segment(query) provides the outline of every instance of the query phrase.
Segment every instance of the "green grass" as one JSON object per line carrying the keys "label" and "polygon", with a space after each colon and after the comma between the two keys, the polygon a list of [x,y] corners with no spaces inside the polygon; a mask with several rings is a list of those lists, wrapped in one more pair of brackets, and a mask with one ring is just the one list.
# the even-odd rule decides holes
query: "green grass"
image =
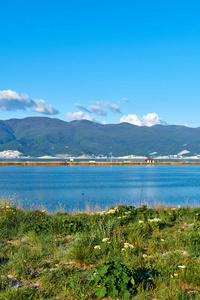
{"label": "green grass", "polygon": [[14,199],[1,199],[0,204],[0,300],[23,299],[108,299],[150,299],[165,300],[200,299],[200,208],[179,207],[175,208],[154,207],[154,209],[143,206],[137,209],[131,206],[122,205],[117,207],[111,207],[108,211],[97,213],[79,213],[71,215],[61,211],[50,215],[46,211],[22,209]]}

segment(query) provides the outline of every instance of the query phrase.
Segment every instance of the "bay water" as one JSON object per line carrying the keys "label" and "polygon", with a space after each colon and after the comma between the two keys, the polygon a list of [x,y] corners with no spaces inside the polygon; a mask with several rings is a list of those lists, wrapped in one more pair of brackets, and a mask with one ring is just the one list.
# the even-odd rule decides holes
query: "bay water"
{"label": "bay water", "polygon": [[154,203],[175,206],[180,205],[199,206],[200,202],[200,165],[141,165],[127,166],[123,165],[101,166],[25,166],[10,165],[12,166],[0,166],[0,198],[7,198],[15,195],[19,201],[22,200],[23,207],[40,208],[45,208],[50,212],[54,212],[62,207],[69,213],[76,211],[84,211],[87,205],[91,207],[99,206],[102,210],[113,205],[125,204],[137,207],[142,204],[154,205]]}

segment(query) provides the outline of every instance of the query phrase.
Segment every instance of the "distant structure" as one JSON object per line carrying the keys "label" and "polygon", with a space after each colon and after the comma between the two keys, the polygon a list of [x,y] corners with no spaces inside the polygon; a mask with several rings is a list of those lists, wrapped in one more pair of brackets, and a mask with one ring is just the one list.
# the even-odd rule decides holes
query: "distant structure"
{"label": "distant structure", "polygon": [[74,159],[72,158],[70,158],[70,162],[74,162]]}
{"label": "distant structure", "polygon": [[151,158],[147,158],[146,160],[145,158],[145,162],[151,164],[155,163],[154,162],[154,159]]}

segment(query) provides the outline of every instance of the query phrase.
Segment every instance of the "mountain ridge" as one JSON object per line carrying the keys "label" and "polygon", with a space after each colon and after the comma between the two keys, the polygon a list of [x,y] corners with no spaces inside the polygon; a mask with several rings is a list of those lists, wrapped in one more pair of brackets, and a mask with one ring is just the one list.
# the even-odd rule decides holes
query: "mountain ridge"
{"label": "mountain ridge", "polygon": [[158,124],[150,127],[133,125],[129,123],[107,124],[101,124],[86,120],[78,120],[67,122],[56,118],[40,117],[28,117],[23,119],[0,120],[0,151],[9,150],[16,150],[21,152],[25,155],[35,156],[65,154],[76,156],[84,154],[87,155],[109,155],[112,153],[113,156],[136,155],[140,155],[147,156],[151,153],[155,152],[159,155],[174,155],[184,150],[190,151],[190,155],[200,154],[200,127],[192,128],[181,125],[164,125]]}

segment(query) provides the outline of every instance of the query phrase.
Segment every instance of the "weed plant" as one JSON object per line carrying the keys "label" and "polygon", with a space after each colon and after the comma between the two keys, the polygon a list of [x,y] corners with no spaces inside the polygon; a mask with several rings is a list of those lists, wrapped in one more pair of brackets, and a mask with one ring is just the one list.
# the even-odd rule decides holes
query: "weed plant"
{"label": "weed plant", "polygon": [[12,199],[1,199],[0,204],[0,300],[47,299],[118,299],[130,299],[143,300],[147,299],[180,300],[200,299],[200,208],[178,207],[161,207],[149,208],[144,205],[136,209],[132,206],[121,205],[117,207],[112,207],[108,210],[95,213],[79,213],[71,215],[61,211],[50,215],[44,210],[25,210]]}

